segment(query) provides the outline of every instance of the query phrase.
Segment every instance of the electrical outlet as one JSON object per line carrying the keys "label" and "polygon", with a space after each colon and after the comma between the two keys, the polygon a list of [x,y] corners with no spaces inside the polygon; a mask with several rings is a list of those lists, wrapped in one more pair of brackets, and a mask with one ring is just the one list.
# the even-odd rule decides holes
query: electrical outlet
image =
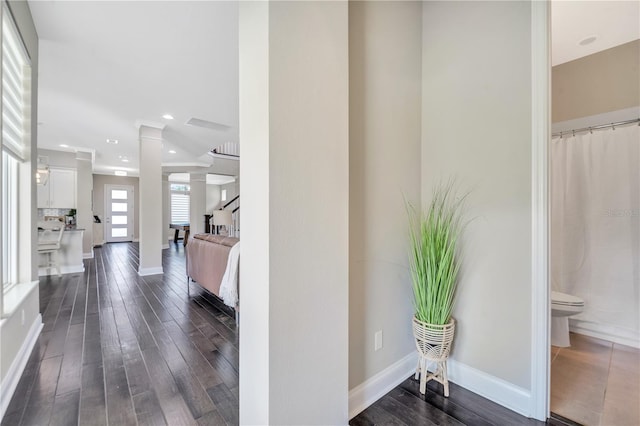
{"label": "electrical outlet", "polygon": [[382,349],[383,345],[383,337],[382,330],[380,330],[376,332],[374,336],[374,342],[375,348],[374,346],[375,351]]}

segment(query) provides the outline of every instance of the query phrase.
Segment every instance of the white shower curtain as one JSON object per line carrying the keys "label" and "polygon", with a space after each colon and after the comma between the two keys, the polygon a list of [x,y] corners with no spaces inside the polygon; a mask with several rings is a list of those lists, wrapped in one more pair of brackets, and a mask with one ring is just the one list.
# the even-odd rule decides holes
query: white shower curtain
{"label": "white shower curtain", "polygon": [[640,127],[635,124],[577,134],[551,139],[551,216],[550,220],[551,280],[552,289],[581,297],[585,302],[584,312],[570,319],[571,328],[575,331],[600,337],[640,348]]}

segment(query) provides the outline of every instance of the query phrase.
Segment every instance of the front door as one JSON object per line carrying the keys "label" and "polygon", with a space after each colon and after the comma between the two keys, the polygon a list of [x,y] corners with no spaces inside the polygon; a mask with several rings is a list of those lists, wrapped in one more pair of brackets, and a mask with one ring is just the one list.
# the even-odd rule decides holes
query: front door
{"label": "front door", "polygon": [[127,185],[105,185],[105,220],[106,242],[124,242],[133,240],[134,218],[133,212],[134,204],[134,191],[133,186]]}

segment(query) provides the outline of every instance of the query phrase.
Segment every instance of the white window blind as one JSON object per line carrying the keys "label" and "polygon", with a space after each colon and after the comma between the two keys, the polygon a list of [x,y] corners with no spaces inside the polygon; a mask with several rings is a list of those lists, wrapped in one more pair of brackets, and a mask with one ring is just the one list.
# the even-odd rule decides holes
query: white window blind
{"label": "white window blind", "polygon": [[2,138],[3,150],[8,150],[19,158],[23,159],[25,148],[29,134],[27,127],[29,123],[30,71],[29,60],[9,12],[5,7],[3,15],[2,26]]}
{"label": "white window blind", "polygon": [[190,202],[189,185],[179,184],[171,184],[171,223],[177,224],[180,223],[189,223],[190,219],[190,208],[189,210]]}

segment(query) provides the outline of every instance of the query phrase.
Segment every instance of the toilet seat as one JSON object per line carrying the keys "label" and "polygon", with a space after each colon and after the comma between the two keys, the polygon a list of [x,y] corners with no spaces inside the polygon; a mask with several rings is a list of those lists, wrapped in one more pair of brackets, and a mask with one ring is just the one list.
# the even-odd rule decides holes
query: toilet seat
{"label": "toilet seat", "polygon": [[551,291],[551,299],[552,305],[562,306],[577,307],[584,307],[584,300],[576,296],[571,295],[555,291]]}

